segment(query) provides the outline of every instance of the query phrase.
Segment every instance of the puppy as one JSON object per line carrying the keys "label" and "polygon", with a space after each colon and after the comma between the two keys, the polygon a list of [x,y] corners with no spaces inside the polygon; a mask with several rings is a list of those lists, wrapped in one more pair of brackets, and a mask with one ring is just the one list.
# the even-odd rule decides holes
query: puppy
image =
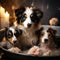
{"label": "puppy", "polygon": [[40,40],[41,46],[45,44],[46,45],[50,46],[51,48],[51,46],[54,42],[56,34],[56,31],[54,29],[50,28],[46,29],[48,30],[44,29],[42,30],[40,34]]}
{"label": "puppy", "polygon": [[8,51],[16,53],[21,53],[22,52],[21,49],[20,49],[17,47],[13,47],[9,49],[8,50]]}
{"label": "puppy", "polygon": [[19,9],[15,10],[15,13],[17,17],[17,22],[18,26],[17,24],[17,29],[20,29],[22,32],[22,34],[18,37],[19,45],[20,43],[19,47],[20,45],[22,49],[30,48],[31,46],[36,45],[38,40],[38,36],[36,34],[36,30],[37,32],[40,28],[40,21],[43,16],[43,12],[38,9],[39,8],[26,7],[20,7]]}
{"label": "puppy", "polygon": [[1,31],[0,29],[0,35],[1,39],[0,44],[3,48],[7,49],[12,52],[19,53],[17,52],[21,52],[21,48],[20,50],[19,48],[14,46],[17,41],[17,38],[19,34],[18,30],[14,28],[16,27],[13,26],[11,27],[2,29]]}
{"label": "puppy", "polygon": [[[13,27],[8,27],[10,28],[5,28],[0,30],[0,35],[1,39],[0,37],[0,42],[8,42],[12,45],[14,45],[17,41],[17,30]],[[3,45],[3,44],[2,43],[2,45]],[[8,46],[8,45],[7,44],[7,46]]]}
{"label": "puppy", "polygon": [[39,43],[40,46],[35,46],[34,48],[34,46],[28,50],[28,54],[38,55],[39,57],[39,55],[42,56],[48,56],[52,51],[55,47],[54,48],[55,44],[55,41],[54,43],[56,32],[56,31],[51,28],[48,28],[48,30],[42,29],[41,28],[40,35],[40,39],[39,37],[40,43],[39,41],[40,45]]}

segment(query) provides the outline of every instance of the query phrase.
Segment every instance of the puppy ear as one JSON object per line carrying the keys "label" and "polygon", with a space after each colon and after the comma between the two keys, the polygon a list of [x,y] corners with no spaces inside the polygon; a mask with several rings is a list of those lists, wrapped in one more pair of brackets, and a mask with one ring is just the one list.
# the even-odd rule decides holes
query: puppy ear
{"label": "puppy ear", "polygon": [[[39,18],[40,20],[43,17],[43,12],[42,11],[38,10],[37,12],[38,12],[37,15],[38,17],[41,17]],[[39,12],[38,11],[39,11]]]}
{"label": "puppy ear", "polygon": [[21,6],[21,7],[15,10],[15,14],[18,18],[19,16],[19,15],[23,13],[25,11],[25,7],[23,6]]}
{"label": "puppy ear", "polygon": [[40,9],[36,9],[34,10],[39,20],[40,19],[43,17],[43,13]]}
{"label": "puppy ear", "polygon": [[18,37],[23,34],[21,33],[24,32],[20,29],[16,27],[15,31],[16,29],[16,35],[15,33],[16,37]]}
{"label": "puppy ear", "polygon": [[0,43],[3,39],[3,37],[7,36],[5,34],[7,30],[7,28],[4,28],[0,30]]}
{"label": "puppy ear", "polygon": [[39,36],[40,36],[40,34],[44,28],[42,26],[40,29],[36,31],[36,35]]}
{"label": "puppy ear", "polygon": [[41,31],[45,28],[43,27],[41,27],[40,30]]}
{"label": "puppy ear", "polygon": [[53,30],[53,32],[56,36],[57,31],[58,30]]}
{"label": "puppy ear", "polygon": [[24,11],[25,11],[25,7],[21,7],[15,10],[16,19],[18,24],[20,23],[20,20]]}
{"label": "puppy ear", "polygon": [[48,28],[47,32],[49,32],[55,35],[56,35],[57,31],[50,27],[51,28]]}
{"label": "puppy ear", "polygon": [[33,12],[30,17],[31,17],[32,22],[37,23],[39,23],[42,17],[43,17],[43,13],[40,9],[36,8],[31,10],[33,10]]}

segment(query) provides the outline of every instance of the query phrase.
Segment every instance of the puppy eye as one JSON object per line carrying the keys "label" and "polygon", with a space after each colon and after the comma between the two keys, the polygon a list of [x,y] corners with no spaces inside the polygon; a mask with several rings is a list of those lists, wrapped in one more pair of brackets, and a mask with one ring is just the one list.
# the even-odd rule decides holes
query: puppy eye
{"label": "puppy eye", "polygon": [[11,32],[7,33],[10,35],[11,35]]}
{"label": "puppy eye", "polygon": [[24,22],[27,17],[26,13],[25,15],[24,13],[21,17],[21,22]]}
{"label": "puppy eye", "polygon": [[24,15],[27,19],[27,15],[25,14]]}
{"label": "puppy eye", "polygon": [[36,16],[33,12],[30,16],[30,17],[32,21],[32,22],[36,22],[37,20],[36,21]]}
{"label": "puppy eye", "polygon": [[45,33],[41,33],[41,36],[45,35],[43,34]]}
{"label": "puppy eye", "polygon": [[10,38],[14,35],[13,34],[12,31],[8,30],[10,31],[7,31],[7,37]]}
{"label": "puppy eye", "polygon": [[7,35],[9,39],[10,38],[14,35],[9,32]]}

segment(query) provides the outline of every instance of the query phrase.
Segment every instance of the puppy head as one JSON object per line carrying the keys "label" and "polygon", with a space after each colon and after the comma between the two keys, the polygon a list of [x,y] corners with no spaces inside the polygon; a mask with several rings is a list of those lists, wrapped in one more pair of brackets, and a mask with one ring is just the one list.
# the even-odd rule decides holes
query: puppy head
{"label": "puppy head", "polygon": [[22,24],[23,26],[27,28],[27,27],[31,27],[33,23],[35,23],[33,24],[39,23],[39,22],[43,15],[43,12],[36,8],[28,7],[20,7],[20,8],[15,10],[15,13],[17,17],[17,22],[18,24]]}
{"label": "puppy head", "polygon": [[48,41],[48,32],[45,30],[43,30],[40,35],[41,43],[46,44]]}
{"label": "puppy head", "polygon": [[43,29],[41,32],[40,37],[40,43],[43,44],[50,46],[51,45],[54,43],[56,32],[54,29],[50,28],[49,28],[46,30]]}
{"label": "puppy head", "polygon": [[8,41],[12,44],[15,44],[17,42],[17,38],[19,35],[19,31],[17,30],[13,27],[9,27],[5,34],[6,34],[6,37]]}

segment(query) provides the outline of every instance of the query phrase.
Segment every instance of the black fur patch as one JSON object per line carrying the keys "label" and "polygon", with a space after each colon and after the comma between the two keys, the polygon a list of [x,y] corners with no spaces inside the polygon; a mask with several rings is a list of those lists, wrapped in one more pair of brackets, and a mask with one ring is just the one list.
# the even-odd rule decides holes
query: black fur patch
{"label": "black fur patch", "polygon": [[16,19],[18,24],[20,24],[20,20],[23,20],[23,16],[24,18],[23,13],[25,11],[25,7],[20,7],[20,8],[15,10],[15,14],[17,18],[18,19]]}
{"label": "black fur patch", "polygon": [[33,9],[33,12],[30,17],[31,17],[32,22],[37,23],[39,23],[40,19],[43,17],[43,12],[38,9]]}

